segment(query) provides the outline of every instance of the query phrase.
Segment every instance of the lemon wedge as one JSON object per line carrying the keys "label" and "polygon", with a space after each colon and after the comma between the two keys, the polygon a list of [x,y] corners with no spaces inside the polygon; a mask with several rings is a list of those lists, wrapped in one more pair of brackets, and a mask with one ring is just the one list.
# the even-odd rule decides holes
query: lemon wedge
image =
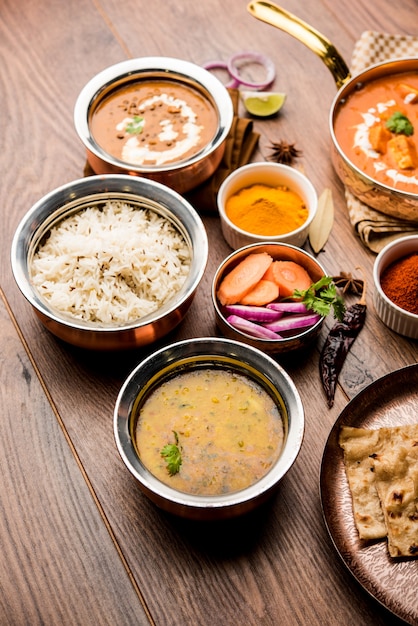
{"label": "lemon wedge", "polygon": [[282,107],[286,99],[286,94],[278,92],[271,92],[241,91],[240,96],[247,111],[254,116],[263,117],[271,116],[279,111]]}

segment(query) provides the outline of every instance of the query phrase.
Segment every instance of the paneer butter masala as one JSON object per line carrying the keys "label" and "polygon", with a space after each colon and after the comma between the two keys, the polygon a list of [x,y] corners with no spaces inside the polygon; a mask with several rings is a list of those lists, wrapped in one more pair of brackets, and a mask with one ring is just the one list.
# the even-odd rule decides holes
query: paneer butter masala
{"label": "paneer butter masala", "polygon": [[218,116],[214,106],[206,97],[195,88],[173,80],[142,80],[123,86],[104,97],[92,111],[90,121],[92,135],[99,146],[109,154],[124,162],[135,165],[160,166],[185,160],[197,154],[214,138],[218,127]]}
{"label": "paneer butter masala", "polygon": [[418,74],[412,72],[381,77],[373,81],[367,82],[340,104],[336,117],[334,129],[338,143],[350,161],[362,171],[375,180],[396,189],[412,193],[418,193]]}
{"label": "paneer butter masala", "polygon": [[[238,491],[253,484],[267,473],[278,458],[282,449],[284,437],[284,423],[279,405],[262,386],[248,377],[225,369],[204,367],[183,372],[164,382],[147,397],[140,409],[135,434],[138,453],[142,462],[152,474],[168,485],[183,492],[199,495],[215,495]],[[173,468],[168,461],[166,451],[174,451]]]}

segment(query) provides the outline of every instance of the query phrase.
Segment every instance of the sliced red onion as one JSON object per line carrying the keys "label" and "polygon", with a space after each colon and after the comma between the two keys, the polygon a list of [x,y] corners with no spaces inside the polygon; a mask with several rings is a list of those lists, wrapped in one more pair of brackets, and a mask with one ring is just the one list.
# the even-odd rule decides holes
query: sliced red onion
{"label": "sliced red onion", "polygon": [[219,68],[222,69],[228,70],[228,64],[225,62],[220,61],[216,60],[217,61],[212,61],[208,62],[203,65],[204,69],[210,70]]}
{"label": "sliced red onion", "polygon": [[234,77],[232,75],[229,70],[227,62],[217,61],[212,61],[204,64],[203,68],[207,70],[220,69],[226,70],[232,78],[225,86],[232,89],[237,89],[241,83]]}
{"label": "sliced red onion", "polygon": [[267,307],[250,305],[243,305],[238,304],[234,305],[229,305],[225,306],[226,313],[237,315],[251,321],[260,322],[272,322],[281,318],[285,314],[281,311],[277,311]]}
{"label": "sliced red onion", "polygon": [[[238,53],[230,57],[227,64],[227,68],[230,74],[239,84],[252,88],[260,90],[268,87],[274,80],[276,73],[274,63],[266,56],[259,53],[248,51],[243,51],[245,52]],[[238,68],[236,66],[237,61],[240,61],[245,60],[249,62],[262,65],[265,69],[267,74],[265,80],[261,82],[254,82],[244,79],[240,76]]]}
{"label": "sliced red onion", "polygon": [[272,309],[278,311],[285,313],[307,313],[308,311],[305,305],[301,302],[274,302],[266,305],[266,308]]}
{"label": "sliced red onion", "polygon": [[299,328],[307,327],[312,326],[319,320],[321,316],[315,313],[307,313],[309,314],[295,315],[289,315],[275,322],[264,324],[264,327],[274,332],[280,332],[292,330]]}
{"label": "sliced red onion", "polygon": [[282,338],[277,333],[272,331],[265,327],[258,324],[252,322],[241,317],[236,315],[229,315],[226,319],[231,325],[245,333],[254,337],[258,338],[267,339],[271,339],[276,340]]}

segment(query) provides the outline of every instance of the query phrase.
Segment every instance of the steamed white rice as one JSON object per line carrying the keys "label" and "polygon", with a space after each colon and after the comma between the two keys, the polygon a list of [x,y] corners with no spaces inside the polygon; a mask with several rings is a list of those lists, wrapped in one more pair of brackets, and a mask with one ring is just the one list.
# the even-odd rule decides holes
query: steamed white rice
{"label": "steamed white rice", "polygon": [[89,207],[63,220],[52,228],[47,239],[36,251],[32,265],[32,281],[37,290],[52,308],[79,319],[103,325],[129,323],[155,311],[172,298],[180,290],[190,270],[191,254],[185,239],[170,221],[150,210],[138,208],[121,201],[109,201],[102,205]]}

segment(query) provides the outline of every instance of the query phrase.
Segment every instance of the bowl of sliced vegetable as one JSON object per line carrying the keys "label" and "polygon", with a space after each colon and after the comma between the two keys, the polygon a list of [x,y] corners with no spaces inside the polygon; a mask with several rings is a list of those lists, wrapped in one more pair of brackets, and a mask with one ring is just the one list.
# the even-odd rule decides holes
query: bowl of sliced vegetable
{"label": "bowl of sliced vegetable", "polygon": [[246,246],[235,251],[222,262],[215,274],[212,285],[212,297],[217,325],[224,336],[245,342],[268,353],[282,353],[301,349],[311,344],[319,334],[325,317],[333,309],[334,313],[344,305],[337,293],[335,285],[322,266],[314,257],[302,249],[283,243],[260,243]]}

